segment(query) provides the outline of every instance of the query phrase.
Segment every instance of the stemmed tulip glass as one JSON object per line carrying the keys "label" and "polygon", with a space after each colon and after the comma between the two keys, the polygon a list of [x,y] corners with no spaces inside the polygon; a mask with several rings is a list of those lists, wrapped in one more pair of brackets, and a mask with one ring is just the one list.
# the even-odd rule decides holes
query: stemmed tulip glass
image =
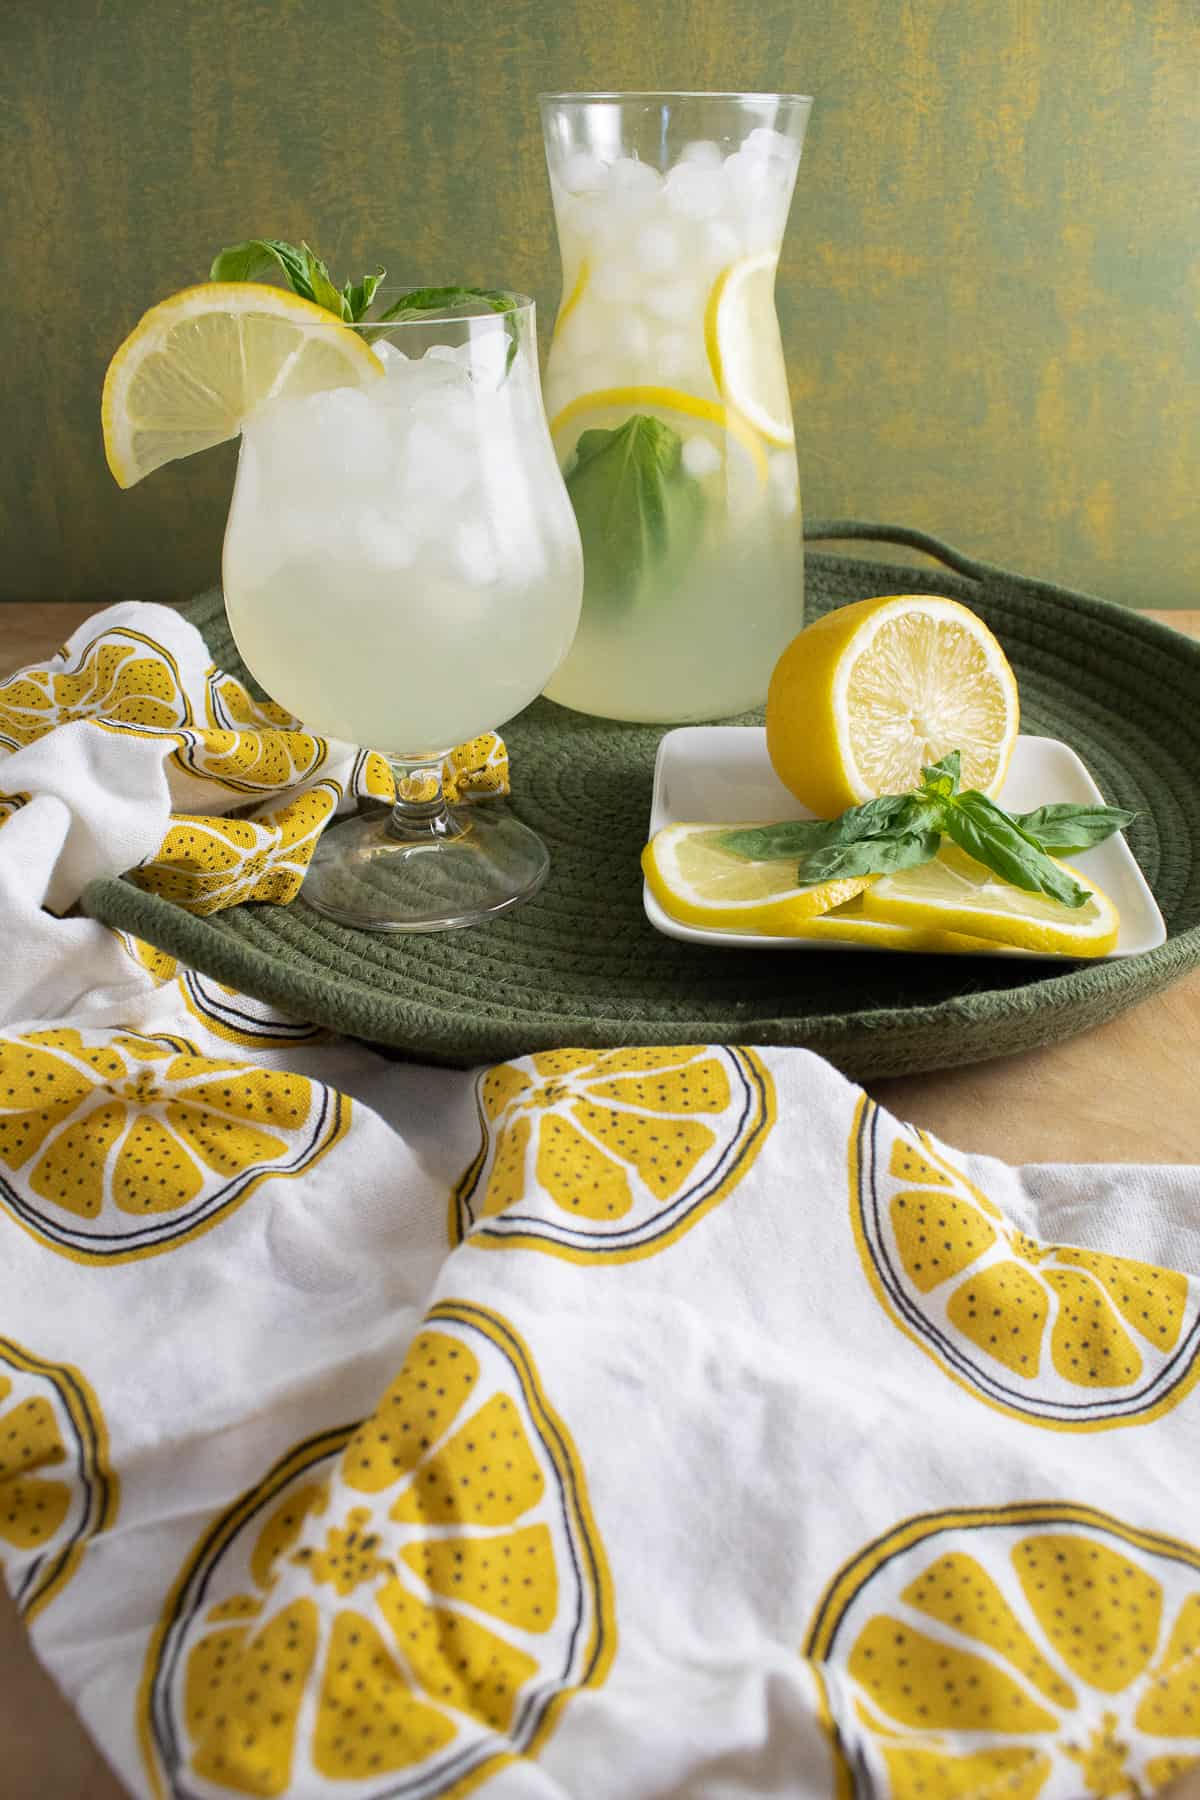
{"label": "stemmed tulip glass", "polygon": [[539,694],[569,649],[579,618],[582,583],[580,535],[550,440],[538,379],[533,301],[506,295],[507,311],[472,302],[362,330],[370,349],[359,384],[266,402],[245,425],[224,547],[223,582],[230,627],[246,666],[273,698],[316,733],[384,752],[395,776],[396,800],[328,828],[319,841],[301,892],[309,906],[345,924],[372,930],[432,930],[478,923],[533,894],[545,878],[549,859],[543,842],[501,802],[451,807],[442,790],[442,762],[452,748],[503,725]]}

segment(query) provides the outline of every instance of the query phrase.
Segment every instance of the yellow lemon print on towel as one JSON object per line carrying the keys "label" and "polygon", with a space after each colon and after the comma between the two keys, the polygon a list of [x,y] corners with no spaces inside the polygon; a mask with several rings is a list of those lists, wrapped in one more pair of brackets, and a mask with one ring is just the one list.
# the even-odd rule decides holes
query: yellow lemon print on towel
{"label": "yellow lemon print on towel", "polygon": [[341,793],[339,784],[327,780],[279,804],[262,807],[249,819],[175,815],[156,854],[129,875],[134,884],[201,917],[247,901],[286,905],[298,894],[318,839],[335,810]]}
{"label": "yellow lemon print on towel", "polygon": [[[456,747],[442,760],[443,792],[448,803],[454,804],[508,794],[511,790],[507,747],[497,734],[491,732],[480,735]],[[395,780],[386,758],[376,751],[360,751],[352,773],[349,789],[358,797],[392,803],[396,798]]]}
{"label": "yellow lemon print on towel", "polygon": [[95,1263],[118,1262],[161,1252],[215,1225],[270,1176],[293,1177],[309,1170],[349,1127],[350,1102],[308,1078],[243,1062],[203,1056],[186,1040],[110,1030],[61,1027],[0,1038],[0,1209],[49,1247],[73,1259]]}
{"label": "yellow lemon print on towel", "polygon": [[178,754],[180,762],[193,773],[246,793],[290,788],[314,775],[328,758],[327,741],[304,730],[301,724],[275,702],[256,700],[239,680],[213,667],[206,680],[205,701],[208,728],[190,734]]}
{"label": "yellow lemon print on towel", "polygon": [[1200,1758],[1200,1551],[1176,1540],[1130,1527],[1091,1508],[1048,1502],[909,1519],[847,1563],[828,1588],[803,1647],[819,1686],[841,1797],[889,1796],[891,1800],[1076,1800],[1092,1796],[1143,1800]]}
{"label": "yellow lemon print on towel", "polygon": [[184,1005],[207,1034],[221,1041],[254,1048],[276,1048],[286,1044],[314,1043],[328,1036],[324,1029],[294,1018],[196,970],[180,967],[176,958],[123,930],[110,927],[126,954],[159,986],[173,981]]}
{"label": "yellow lemon print on towel", "polygon": [[286,1045],[309,1044],[325,1041],[329,1035],[324,1028],[298,1019],[193,969],[184,969],[178,976],[177,985],[180,996],[188,1010],[211,1036],[224,1042],[255,1048],[278,1048]]}
{"label": "yellow lemon print on towel", "polygon": [[466,1302],[446,1301],[433,1308],[388,1393],[360,1428],[323,1434],[298,1447],[207,1531],[172,1593],[148,1655],[141,1699],[142,1743],[155,1793],[263,1796],[322,1791],[327,1780],[359,1800],[424,1800],[463,1795],[513,1759],[534,1757],[574,1690],[603,1682],[615,1648],[612,1594],[580,1467],[566,1429],[548,1405],[527,1347],[500,1316]]}
{"label": "yellow lemon print on towel", "polygon": [[115,935],[126,954],[159,986],[177,978],[179,964],[176,958],[128,932],[117,927],[106,927]]}
{"label": "yellow lemon print on towel", "polygon": [[108,728],[138,735],[157,735],[191,723],[191,713],[174,659],[163,647],[141,633],[123,627],[99,634],[68,660],[56,657],[45,667],[28,669],[0,684],[0,745],[13,749],[36,740],[59,725],[92,719]]}
{"label": "yellow lemon print on towel", "polygon": [[850,1207],[859,1252],[877,1299],[901,1329],[956,1381],[985,1401],[1032,1423],[1055,1429],[1097,1430],[1144,1423],[1177,1405],[1200,1379],[1200,1285],[1182,1272],[1114,1254],[1036,1239],[1017,1227],[946,1155],[896,1127],[864,1096],[857,1109],[849,1149]]}
{"label": "yellow lemon print on towel", "polygon": [[66,1586],[79,1564],[89,1539],[112,1524],[117,1513],[118,1483],[109,1466],[107,1434],[103,1415],[93,1390],[78,1368],[46,1361],[11,1340],[0,1338],[0,1563],[12,1598],[28,1623]]}
{"label": "yellow lemon print on towel", "polygon": [[621,1262],[655,1253],[670,1244],[731,1192],[757,1157],[775,1119],[774,1087],[767,1067],[752,1051],[716,1045],[603,1051],[555,1050],[495,1067],[479,1079],[482,1146],[458,1184],[451,1199],[451,1238],[456,1242],[469,1235],[476,1246],[535,1248],[573,1260]]}

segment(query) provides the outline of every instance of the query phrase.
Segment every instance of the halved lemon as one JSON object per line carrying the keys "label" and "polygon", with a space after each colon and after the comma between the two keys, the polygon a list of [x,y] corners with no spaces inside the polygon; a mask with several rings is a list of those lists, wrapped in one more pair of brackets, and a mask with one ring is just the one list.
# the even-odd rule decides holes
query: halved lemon
{"label": "halved lemon", "polygon": [[955,749],[962,753],[962,786],[994,795],[1000,790],[1018,732],[1019,706],[1016,678],[999,643],[981,619],[963,604],[945,597],[912,595],[871,598],[839,608],[809,625],[788,646],[773,669],[766,706],[767,753],[780,779],[814,813],[828,818],[880,794],[907,792],[919,784],[921,769]]}
{"label": "halved lemon", "polygon": [[1119,929],[1119,911],[1107,896],[1066,864],[1059,864],[1090,890],[1091,897],[1082,908],[1073,909],[1051,897],[1011,886],[955,846],[943,844],[936,860],[877,879],[862,898],[863,916],[914,927],[939,928],[1041,952],[1050,952],[1083,958],[1103,956],[1116,946]]}
{"label": "halved lemon", "polygon": [[202,284],[180,291],[150,309],[116,351],[106,372],[102,398],[102,420],[106,458],[117,483],[128,488],[162,464],[236,437],[246,417],[266,398],[299,396],[339,386],[359,385],[383,375],[382,365],[362,338],[320,306],[285,290],[250,282]]}
{"label": "halved lemon", "polygon": [[786,371],[774,303],[774,292],[777,258],[768,253],[740,260],[724,270],[715,283],[708,300],[705,317],[705,341],[714,380],[723,399],[775,446],[790,446],[794,440]]}
{"label": "halved lemon", "polygon": [[793,859],[754,861],[721,848],[721,838],[733,827],[699,823],[678,823],[656,833],[642,853],[642,869],[652,893],[668,915],[681,922],[705,928],[730,929],[785,935],[861,892],[875,877],[863,876],[798,887]]}
{"label": "halved lemon", "polygon": [[631,413],[651,409],[704,422],[735,442],[747,453],[759,482],[765,484],[768,476],[768,461],[762,440],[737,413],[722,404],[672,387],[652,384],[622,386],[593,390],[577,396],[566,404],[550,422],[551,436],[560,441],[571,426],[583,423],[585,427],[622,423]]}

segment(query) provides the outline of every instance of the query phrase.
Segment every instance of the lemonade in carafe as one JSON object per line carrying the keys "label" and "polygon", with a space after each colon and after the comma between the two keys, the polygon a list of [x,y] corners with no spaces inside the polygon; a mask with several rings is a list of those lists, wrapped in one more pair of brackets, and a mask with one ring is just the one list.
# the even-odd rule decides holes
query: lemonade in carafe
{"label": "lemonade in carafe", "polygon": [[672,721],[723,716],[761,704],[777,656],[803,625],[803,549],[794,432],[774,298],[775,274],[811,102],[800,95],[548,95],[540,102],[563,268],[562,297],[546,371],[546,410],[585,546],[584,616],[572,650],[546,691],[551,699],[580,710],[631,720]]}

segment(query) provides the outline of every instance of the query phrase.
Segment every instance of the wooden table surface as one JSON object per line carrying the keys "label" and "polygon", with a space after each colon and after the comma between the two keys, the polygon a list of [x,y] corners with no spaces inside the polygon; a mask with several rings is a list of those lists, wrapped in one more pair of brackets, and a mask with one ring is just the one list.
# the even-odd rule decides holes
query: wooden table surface
{"label": "wooden table surface", "polygon": [[[1200,1164],[1200,1108],[1196,1101],[1196,1071],[1200,1061],[1200,978],[1200,971],[1097,1030],[1052,1048],[927,1075],[871,1083],[872,1094],[889,1110],[963,1149],[991,1153],[1012,1162],[1151,1161]],[[5,1800],[125,1800],[125,1793],[30,1652],[8,1596],[0,1594],[0,1745],[6,1769],[0,1787]],[[46,657],[97,607],[76,604],[32,603],[0,606],[0,675]],[[1200,638],[1200,611],[1148,614]],[[1200,1778],[1181,1783],[1172,1800],[1200,1800]]]}

